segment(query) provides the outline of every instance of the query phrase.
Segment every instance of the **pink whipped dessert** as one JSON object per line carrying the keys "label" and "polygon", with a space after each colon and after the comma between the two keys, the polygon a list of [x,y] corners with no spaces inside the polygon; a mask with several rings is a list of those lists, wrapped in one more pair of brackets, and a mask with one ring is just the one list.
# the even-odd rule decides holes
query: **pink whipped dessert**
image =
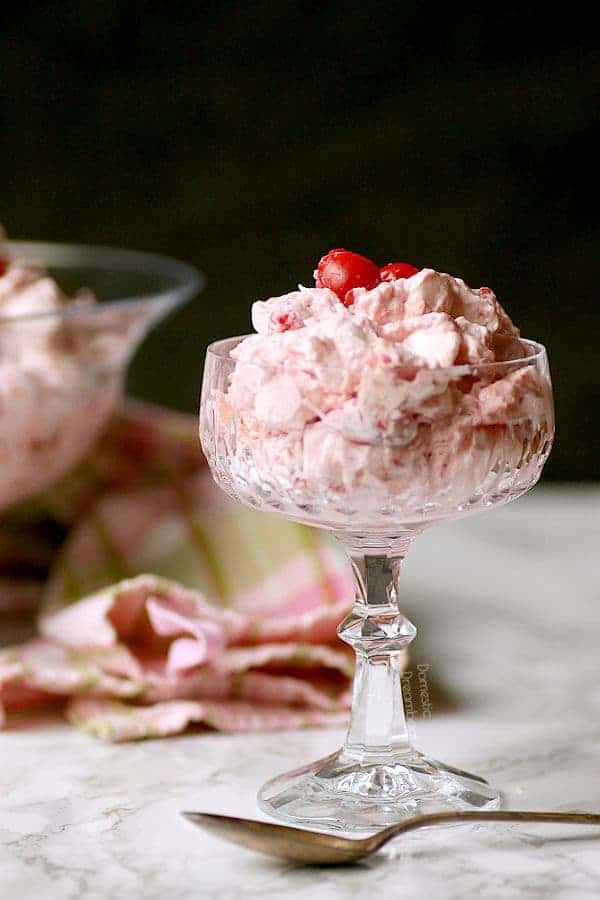
{"label": "pink whipped dessert", "polygon": [[106,334],[114,330],[114,323],[90,324],[89,317],[63,314],[78,305],[91,311],[96,307],[94,297],[88,292],[82,292],[76,299],[70,300],[43,268],[20,259],[10,259],[0,245],[0,511],[49,485],[81,459],[97,437],[119,400],[120,384],[108,374],[100,372],[96,363],[99,356],[104,353]]}
{"label": "pink whipped dessert", "polygon": [[[490,288],[471,289],[460,277],[396,262],[381,269],[359,255],[336,249],[322,259],[315,273],[316,285],[252,304],[252,322],[257,333],[241,340],[230,354],[235,361],[228,391],[220,398],[217,422],[234,424],[235,438],[226,439],[238,495],[251,500],[252,492],[340,510],[390,507],[411,514],[450,514],[457,505],[482,501],[508,483],[514,497],[524,466],[538,465],[543,438],[548,431],[549,380],[536,363],[536,345],[524,340]],[[530,356],[532,365],[513,362]]]}

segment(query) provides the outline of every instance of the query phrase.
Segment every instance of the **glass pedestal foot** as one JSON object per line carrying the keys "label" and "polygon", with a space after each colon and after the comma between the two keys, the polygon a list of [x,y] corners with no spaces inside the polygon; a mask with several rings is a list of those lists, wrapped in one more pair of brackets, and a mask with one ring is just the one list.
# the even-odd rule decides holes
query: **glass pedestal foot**
{"label": "glass pedestal foot", "polygon": [[258,799],[261,809],[270,816],[295,825],[350,832],[376,830],[415,815],[443,811],[494,809],[500,805],[500,795],[481,778],[431,759],[411,747],[370,764],[349,756],[343,750],[309,765],[269,780],[259,792]]}

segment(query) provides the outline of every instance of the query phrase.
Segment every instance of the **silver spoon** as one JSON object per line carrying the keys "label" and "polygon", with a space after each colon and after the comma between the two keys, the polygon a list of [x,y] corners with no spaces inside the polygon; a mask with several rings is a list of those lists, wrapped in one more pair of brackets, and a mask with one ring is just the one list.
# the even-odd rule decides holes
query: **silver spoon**
{"label": "silver spoon", "polygon": [[600,825],[600,813],[572,812],[500,811],[459,811],[436,813],[413,817],[386,828],[366,838],[355,839],[249,819],[197,812],[182,812],[183,816],[194,824],[230,842],[273,856],[305,863],[333,865],[354,862],[375,852],[397,835],[421,828],[452,823],[469,822],[510,822],[559,823],[589,825]]}

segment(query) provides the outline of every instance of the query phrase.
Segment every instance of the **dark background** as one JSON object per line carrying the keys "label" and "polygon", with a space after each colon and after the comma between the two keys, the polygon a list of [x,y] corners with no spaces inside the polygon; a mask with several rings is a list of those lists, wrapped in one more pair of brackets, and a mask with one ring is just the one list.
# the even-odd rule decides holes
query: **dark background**
{"label": "dark background", "polygon": [[133,368],[132,386],[136,393],[189,411],[196,407],[204,348],[211,339],[248,331],[250,302],[309,282],[315,262],[331,246],[347,246],[383,262],[396,258],[462,275],[472,286],[491,285],[525,335],[548,344],[556,390],[558,434],[545,477],[568,480],[600,477],[597,349],[600,338],[599,298],[596,293],[598,129],[599,60],[592,52],[596,32],[572,6],[556,14],[527,5],[495,14],[409,2],[348,3],[246,2],[152,4],[111,0],[95,4],[69,2],[25,4],[4,14],[0,114],[2,126],[0,218],[12,237],[105,243],[165,252],[196,263],[207,273],[207,290],[149,340]]}

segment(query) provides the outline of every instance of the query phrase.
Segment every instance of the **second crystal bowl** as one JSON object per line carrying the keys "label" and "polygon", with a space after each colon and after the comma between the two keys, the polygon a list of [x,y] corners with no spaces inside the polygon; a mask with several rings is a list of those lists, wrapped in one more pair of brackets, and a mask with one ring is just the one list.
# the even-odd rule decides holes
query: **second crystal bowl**
{"label": "second crystal bowl", "polygon": [[202,286],[202,276],[193,266],[159,255],[103,247],[29,242],[6,242],[2,250],[12,258],[43,267],[65,293],[72,294],[87,288],[98,302],[75,299],[57,311],[20,315],[0,314],[0,512],[47,487],[83,458],[121,400],[127,365],[146,333],[174,308],[194,296]]}

